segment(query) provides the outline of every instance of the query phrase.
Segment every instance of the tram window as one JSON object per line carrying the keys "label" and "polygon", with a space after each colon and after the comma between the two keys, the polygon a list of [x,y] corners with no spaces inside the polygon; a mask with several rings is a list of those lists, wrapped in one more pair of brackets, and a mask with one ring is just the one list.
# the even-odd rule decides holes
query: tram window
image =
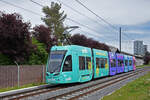
{"label": "tram window", "polygon": [[79,69],[81,70],[85,70],[85,57],[83,57],[79,56]]}
{"label": "tram window", "polygon": [[107,58],[105,58],[105,67],[109,66],[107,64]]}
{"label": "tram window", "polygon": [[115,59],[111,59],[111,67],[116,67],[116,60]]}
{"label": "tram window", "polygon": [[100,59],[98,58],[96,58],[96,68],[100,68],[100,64],[98,63],[100,63]]}
{"label": "tram window", "polygon": [[125,66],[128,66],[128,60],[125,60]]}
{"label": "tram window", "polygon": [[129,60],[129,66],[132,66],[132,60]]}
{"label": "tram window", "polygon": [[92,65],[91,64],[91,58],[90,57],[86,57],[86,69],[91,69]]}
{"label": "tram window", "polygon": [[116,59],[113,59],[114,65],[113,67],[116,67]]}
{"label": "tram window", "polygon": [[118,62],[118,68],[120,65],[120,61],[118,59],[117,64]]}
{"label": "tram window", "polygon": [[107,59],[105,57],[105,64],[107,64]]}
{"label": "tram window", "polygon": [[121,60],[121,68],[124,64],[123,63],[123,60]]}
{"label": "tram window", "polygon": [[100,60],[101,64],[101,68],[105,68],[105,61],[102,57]]}
{"label": "tram window", "polygon": [[122,66],[121,65],[121,61],[119,59],[118,61],[118,67]]}
{"label": "tram window", "polygon": [[113,59],[110,59],[111,67],[115,66],[114,65]]}
{"label": "tram window", "polygon": [[68,56],[67,56],[65,61],[64,64],[63,68],[63,72],[66,71],[72,71],[72,56],[70,55]]}
{"label": "tram window", "polygon": [[118,67],[122,67],[123,65],[123,60],[118,60]]}

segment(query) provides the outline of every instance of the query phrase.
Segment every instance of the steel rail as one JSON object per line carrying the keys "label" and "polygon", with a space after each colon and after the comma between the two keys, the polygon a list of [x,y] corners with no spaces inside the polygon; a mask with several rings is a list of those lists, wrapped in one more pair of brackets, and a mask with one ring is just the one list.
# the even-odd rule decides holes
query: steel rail
{"label": "steel rail", "polygon": [[[91,87],[98,86],[96,85],[101,85],[112,81],[117,80],[115,83],[121,81],[120,79],[119,81],[117,76],[116,78],[106,81],[99,83],[95,83],[97,84],[90,85],[86,87],[82,88],[72,91],[59,95],[48,99],[49,100],[53,100],[60,99],[64,97],[77,92],[82,91]],[[122,78],[126,77],[127,78],[129,78],[129,76],[133,76],[130,74],[135,74],[133,75],[140,73],[140,72],[144,72],[145,71],[143,68],[142,70],[138,70],[137,72],[130,73],[126,75],[126,74],[121,77],[118,78]],[[81,94],[78,96],[73,97],[73,100],[74,100],[84,95],[86,95],[86,93],[82,94]],[[91,90],[90,94],[92,92]],[[110,85],[109,83],[108,85]],[[105,85],[104,87],[106,87]],[[70,100],[72,100],[71,98]],[[112,83],[111,82],[111,84],[112,84]],[[102,87],[101,86],[101,88],[102,88]],[[88,93],[87,92],[87,94],[88,94]],[[123,76],[124,76],[124,77],[123,77]]]}
{"label": "steel rail", "polygon": [[[36,95],[43,94],[48,92],[52,92],[60,89],[64,89],[69,87],[73,87],[75,84],[74,85],[70,85],[64,86],[59,85],[59,87],[53,86],[48,88],[38,89],[30,91],[26,92],[28,91],[24,92],[23,92],[16,94],[10,95],[2,97],[2,99],[5,98],[7,98],[11,100],[15,100],[13,99],[18,100],[24,98],[30,97]],[[135,71],[130,72],[122,74],[119,74],[117,77],[117,75],[113,77],[108,77],[111,78],[107,80],[109,81],[105,80],[107,81],[103,81],[99,83],[96,84],[102,84],[118,78],[121,77],[125,76],[129,74],[135,73],[135,72],[144,70],[147,68],[140,68]],[[63,94],[59,95],[51,98],[54,99],[61,96],[62,95],[62,96],[66,94]],[[68,92],[71,93],[76,92],[74,91],[70,91],[72,92]],[[88,85],[90,86],[84,87],[85,88],[89,87],[92,85]],[[92,80],[96,82],[97,80],[98,82],[97,78],[96,80]],[[88,83],[83,83],[86,84]],[[83,89],[82,87],[81,89]],[[76,91],[78,91],[77,89]],[[0,98],[1,100],[1,96]]]}

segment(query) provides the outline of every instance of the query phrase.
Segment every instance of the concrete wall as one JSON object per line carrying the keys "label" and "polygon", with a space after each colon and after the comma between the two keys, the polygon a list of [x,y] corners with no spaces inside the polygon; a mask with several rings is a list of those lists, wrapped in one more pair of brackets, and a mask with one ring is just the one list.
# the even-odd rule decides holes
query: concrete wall
{"label": "concrete wall", "polygon": [[139,58],[136,58],[136,66],[143,65],[144,64],[144,60]]}
{"label": "concrete wall", "polygon": [[[19,81],[18,79],[18,67],[16,66],[0,66],[0,88],[4,88],[17,86],[18,84],[18,80],[19,82],[20,87],[21,86],[26,84],[35,83],[40,83],[44,81],[45,81],[45,67],[41,65],[32,65],[34,66],[28,65],[24,65],[22,66],[18,66],[20,67],[19,70]],[[44,71],[44,75],[43,77],[43,73]]]}

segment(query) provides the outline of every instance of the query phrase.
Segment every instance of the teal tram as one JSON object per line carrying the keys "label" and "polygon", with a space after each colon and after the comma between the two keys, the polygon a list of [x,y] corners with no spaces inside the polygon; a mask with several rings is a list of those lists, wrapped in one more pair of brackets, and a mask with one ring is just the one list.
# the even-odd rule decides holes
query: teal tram
{"label": "teal tram", "polygon": [[[95,49],[93,49],[86,47],[74,45],[69,45],[67,46],[54,46],[51,48],[50,55],[49,55],[46,67],[46,83],[51,84],[64,84],[69,83],[86,82],[91,80],[94,78],[98,78],[106,76],[108,76],[110,72],[109,53],[106,51]],[[116,66],[112,66],[117,68],[117,66],[119,64],[115,64]],[[133,64],[131,66],[127,66],[132,70],[134,69],[132,68],[130,68]]]}

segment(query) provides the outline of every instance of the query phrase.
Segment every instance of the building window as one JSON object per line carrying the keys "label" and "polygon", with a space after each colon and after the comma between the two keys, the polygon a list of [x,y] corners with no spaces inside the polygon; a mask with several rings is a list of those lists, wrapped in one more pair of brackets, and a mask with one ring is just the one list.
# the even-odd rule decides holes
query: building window
{"label": "building window", "polygon": [[66,71],[72,71],[72,56],[70,55],[68,56],[67,56],[65,61],[64,64],[63,68],[63,72]]}

